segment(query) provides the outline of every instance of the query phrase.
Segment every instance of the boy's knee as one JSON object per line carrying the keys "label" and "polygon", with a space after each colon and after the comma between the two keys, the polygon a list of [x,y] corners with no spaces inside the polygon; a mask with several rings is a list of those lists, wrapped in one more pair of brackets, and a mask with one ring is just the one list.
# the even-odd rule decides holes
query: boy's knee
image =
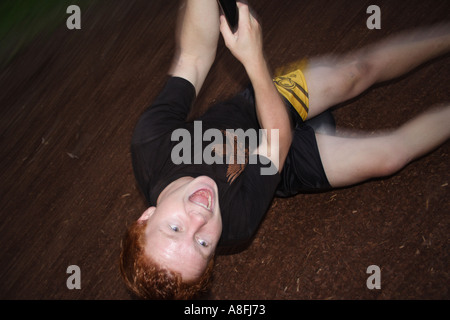
{"label": "boy's knee", "polygon": [[407,154],[401,144],[398,143],[395,138],[395,135],[390,135],[386,140],[385,146],[379,152],[379,157],[376,158],[377,164],[377,173],[376,175],[380,177],[393,175],[405,167],[408,162]]}
{"label": "boy's knee", "polygon": [[338,71],[340,75],[339,90],[343,100],[347,100],[356,97],[364,91],[374,83],[374,68],[370,61],[366,58],[364,54],[355,54],[346,57],[343,61],[346,61],[340,66],[338,66]]}
{"label": "boy's knee", "polygon": [[348,81],[346,90],[348,95],[352,97],[356,96],[361,93],[369,87],[374,82],[373,79],[374,69],[372,65],[368,59],[362,54],[358,55],[355,55],[345,67],[346,77]]}

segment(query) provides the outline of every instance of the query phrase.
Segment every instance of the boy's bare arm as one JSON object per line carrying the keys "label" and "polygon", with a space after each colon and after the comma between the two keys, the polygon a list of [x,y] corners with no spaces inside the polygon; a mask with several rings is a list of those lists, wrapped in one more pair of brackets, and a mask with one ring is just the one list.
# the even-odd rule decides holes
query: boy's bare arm
{"label": "boy's bare arm", "polygon": [[[262,128],[267,130],[268,146],[269,150],[279,150],[278,157],[268,156],[277,166],[279,171],[281,171],[288,153],[292,140],[292,135],[291,124],[288,112],[279,94],[272,81],[272,77],[266,60],[264,56],[261,28],[258,22],[250,11],[247,5],[238,2],[239,14],[239,24],[236,32],[232,33],[227,24],[225,18],[221,16],[220,30],[224,38],[225,43],[232,53],[243,65],[249,77],[255,92],[256,108],[259,123]],[[279,130],[279,141],[271,141],[271,129]]]}
{"label": "boy's bare arm", "polygon": [[176,34],[176,51],[169,74],[173,76],[181,77],[191,82],[194,86],[198,94],[211,67],[214,61],[219,37],[219,9],[217,1],[207,0],[181,0],[179,7]]}

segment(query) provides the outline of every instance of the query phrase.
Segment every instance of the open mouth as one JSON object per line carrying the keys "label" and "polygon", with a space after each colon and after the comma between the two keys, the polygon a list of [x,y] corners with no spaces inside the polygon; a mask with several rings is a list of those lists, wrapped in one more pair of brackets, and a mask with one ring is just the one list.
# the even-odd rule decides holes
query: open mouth
{"label": "open mouth", "polygon": [[213,196],[211,191],[207,189],[201,189],[199,190],[198,190],[189,197],[189,201],[190,201],[212,212]]}

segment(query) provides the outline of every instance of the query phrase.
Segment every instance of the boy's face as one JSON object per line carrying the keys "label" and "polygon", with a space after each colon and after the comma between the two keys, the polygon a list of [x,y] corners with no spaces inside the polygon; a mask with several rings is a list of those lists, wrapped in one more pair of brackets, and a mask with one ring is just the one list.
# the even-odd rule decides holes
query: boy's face
{"label": "boy's face", "polygon": [[222,231],[222,223],[218,197],[218,191],[216,183],[208,177],[202,176],[195,179],[188,177],[177,180],[164,190],[158,200],[157,207],[151,207],[145,211],[139,220],[147,220],[146,235],[146,254],[162,266],[170,270],[181,273],[184,281],[194,280],[201,276],[214,253]]}

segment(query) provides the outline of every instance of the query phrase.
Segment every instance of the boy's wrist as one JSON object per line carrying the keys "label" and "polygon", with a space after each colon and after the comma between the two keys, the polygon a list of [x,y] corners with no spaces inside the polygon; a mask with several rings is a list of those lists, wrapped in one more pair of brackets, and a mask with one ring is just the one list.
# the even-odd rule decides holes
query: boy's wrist
{"label": "boy's wrist", "polygon": [[255,58],[244,64],[243,64],[246,71],[250,79],[264,75],[265,77],[268,73],[268,65],[264,55],[261,54],[261,55]]}

